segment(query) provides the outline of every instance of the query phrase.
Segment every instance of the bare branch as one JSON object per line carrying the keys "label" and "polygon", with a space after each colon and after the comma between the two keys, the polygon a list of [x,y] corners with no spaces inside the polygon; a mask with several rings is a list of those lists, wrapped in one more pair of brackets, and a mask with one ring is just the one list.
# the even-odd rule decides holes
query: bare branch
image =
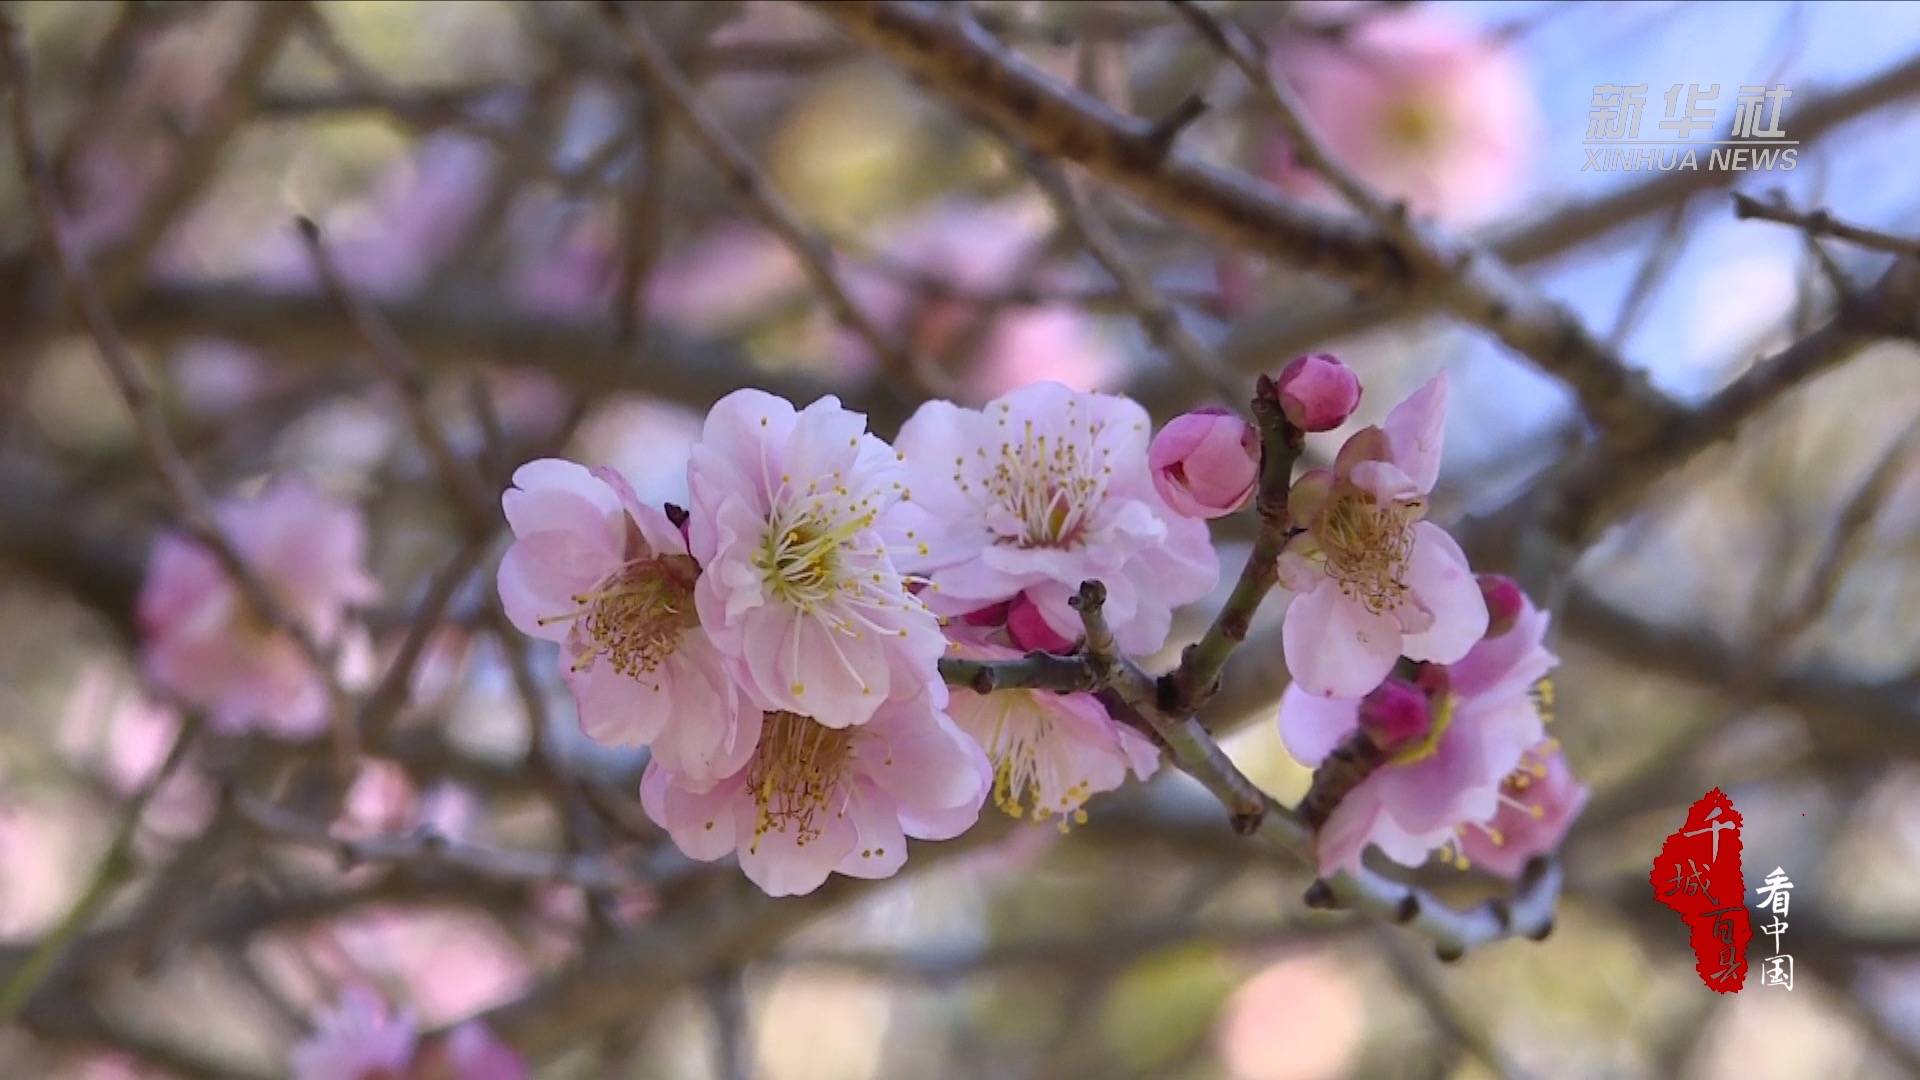
{"label": "bare branch", "polygon": [[1798,211],[1787,205],[1783,195],[1767,202],[1736,190],[1731,194],[1736,217],[1742,220],[1762,220],[1792,226],[1812,235],[1834,237],[1867,249],[1912,257],[1920,257],[1920,240],[1848,223],[1835,218],[1826,210]]}
{"label": "bare branch", "polygon": [[1077,162],[1165,215],[1233,244],[1363,287],[1428,293],[1455,315],[1484,328],[1571,388],[1607,438],[1643,438],[1673,415],[1677,407],[1597,341],[1568,310],[1524,286],[1500,260],[1482,249],[1424,231],[1416,244],[1288,200],[1244,174],[1212,166],[1154,141],[1152,123],[1119,113],[1026,62],[962,12],[917,0],[843,0],[813,5],[855,37],[882,51],[962,109],[984,116],[1037,151]]}

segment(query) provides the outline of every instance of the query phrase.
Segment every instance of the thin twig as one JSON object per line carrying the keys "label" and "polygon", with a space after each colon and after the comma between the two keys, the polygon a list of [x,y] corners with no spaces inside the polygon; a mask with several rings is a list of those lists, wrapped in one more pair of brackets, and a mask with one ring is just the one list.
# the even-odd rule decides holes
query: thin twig
{"label": "thin twig", "polygon": [[423,868],[443,867],[500,883],[517,884],[567,883],[590,889],[615,889],[636,885],[639,878],[604,858],[485,847],[428,832],[360,838],[336,836],[326,824],[312,821],[253,796],[235,792],[232,802],[242,818],[255,830],[276,839],[332,851],[345,863],[394,863]]}
{"label": "thin twig", "polygon": [[1636,438],[1658,429],[1679,408],[1639,372],[1608,351],[1570,310],[1524,284],[1501,260],[1482,248],[1426,229],[1391,231],[1291,201],[1243,173],[1210,164],[1155,140],[1154,122],[1119,113],[1031,64],[957,9],[918,0],[816,0],[815,6],[853,36],[892,58],[960,109],[1016,136],[1035,151],[1073,161],[1165,215],[1228,243],[1355,285],[1430,295],[1456,316],[1480,326],[1572,389],[1583,408],[1608,438]]}
{"label": "thin twig", "polygon": [[1065,174],[1034,155],[1023,154],[1026,168],[1053,203],[1056,214],[1075,239],[1084,247],[1114,280],[1149,339],[1191,375],[1205,382],[1228,403],[1236,402],[1243,392],[1237,380],[1181,322],[1179,311],[1154,284],[1149,276],[1137,270],[1108,226],[1076,191]]}
{"label": "thin twig", "polygon": [[1867,249],[1911,257],[1920,257],[1920,239],[1886,232],[1841,221],[1824,209],[1802,211],[1791,208],[1782,195],[1767,202],[1737,191],[1730,193],[1736,218],[1743,220],[1762,220],[1791,226],[1812,235],[1830,236]]}
{"label": "thin twig", "polygon": [[1261,375],[1251,407],[1261,438],[1262,460],[1256,503],[1260,530],[1231,594],[1201,639],[1184,651],[1178,669],[1165,680],[1171,711],[1190,716],[1203,707],[1212,694],[1229,657],[1248,635],[1254,615],[1277,581],[1277,562],[1289,533],[1288,495],[1292,471],[1304,447],[1304,434],[1286,421],[1272,377]]}
{"label": "thin twig", "polygon": [[1406,202],[1388,199],[1375,191],[1333,156],[1312,126],[1304,106],[1290,88],[1273,76],[1264,45],[1230,22],[1224,21],[1193,0],[1168,0],[1205,40],[1235,65],[1265,103],[1280,126],[1290,148],[1303,167],[1320,175],[1357,211],[1409,250],[1425,244],[1410,222]]}
{"label": "thin twig", "polygon": [[888,372],[899,381],[899,390],[922,397],[940,393],[938,382],[905,345],[886,332],[864,311],[838,270],[834,249],[801,221],[740,144],[700,105],[695,92],[645,25],[612,0],[604,0],[601,6],[607,24],[625,47],[637,76],[660,101],[710,162],[746,200],[754,215],[792,250],[813,285],[841,323],[862,340]]}
{"label": "thin twig", "polygon": [[336,306],[363,337],[388,380],[396,387],[415,434],[429,455],[441,483],[449,490],[470,532],[490,532],[497,520],[494,500],[473,464],[462,458],[437,420],[431,414],[426,373],[379,311],[349,285],[335,263],[316,221],[302,216],[296,220],[296,227],[316,272]]}

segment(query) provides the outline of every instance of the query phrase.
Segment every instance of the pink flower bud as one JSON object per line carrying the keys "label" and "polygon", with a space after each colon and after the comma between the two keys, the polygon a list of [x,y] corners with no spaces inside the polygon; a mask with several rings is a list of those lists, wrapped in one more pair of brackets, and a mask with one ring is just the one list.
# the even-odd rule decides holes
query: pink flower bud
{"label": "pink flower bud", "polygon": [[1006,607],[1006,622],[1009,635],[1018,648],[1056,653],[1071,652],[1074,642],[1055,631],[1032,600],[1023,592]]}
{"label": "pink flower bud", "polygon": [[1359,709],[1359,724],[1374,743],[1384,751],[1390,752],[1425,737],[1433,723],[1427,695],[1421,689],[1403,680],[1390,678],[1363,699]]}
{"label": "pink flower bud", "polygon": [[1362,389],[1356,374],[1332,354],[1305,354],[1290,362],[1278,375],[1277,386],[1283,412],[1290,424],[1305,432],[1324,432],[1340,426],[1352,413],[1361,399]]}
{"label": "pink flower bud", "polygon": [[1498,637],[1512,628],[1527,602],[1524,592],[1512,578],[1497,574],[1482,574],[1477,576],[1477,581],[1489,613],[1489,623],[1484,637],[1490,638]]}
{"label": "pink flower bud", "polygon": [[1170,508],[1186,517],[1212,519],[1235,511],[1251,497],[1258,478],[1260,459],[1259,435],[1250,423],[1224,409],[1206,407],[1186,413],[1168,422],[1154,438],[1149,449],[1149,464],[1155,489]]}

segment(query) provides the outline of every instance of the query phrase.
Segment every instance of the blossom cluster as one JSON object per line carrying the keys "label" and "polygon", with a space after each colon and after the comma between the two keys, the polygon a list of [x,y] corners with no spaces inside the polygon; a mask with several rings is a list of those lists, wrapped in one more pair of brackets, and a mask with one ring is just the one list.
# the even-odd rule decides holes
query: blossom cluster
{"label": "blossom cluster", "polygon": [[830,396],[800,409],[763,391],[739,390],[714,405],[689,455],[687,508],[642,505],[619,473],[554,459],[523,465],[503,501],[516,540],[502,560],[498,583],[509,618],[526,633],[558,643],[584,731],[604,742],[652,749],[640,792],[644,809],[691,858],[737,857],[747,876],[772,895],[811,892],[830,875],[891,876],[907,858],[907,839],[947,840],[972,826],[988,796],[1013,815],[1069,821],[1091,795],[1153,772],[1158,752],[1144,736],[1116,722],[1095,696],[1031,690],[983,695],[946,686],[941,658],[1015,658],[1028,649],[1071,650],[1080,626],[1067,598],[1084,579],[1107,581],[1115,635],[1129,652],[1150,653],[1166,643],[1174,609],[1207,594],[1219,573],[1205,525],[1168,507],[1149,468],[1147,413],[1127,399],[1035,383],[974,410],[939,401],[924,404],[889,446]]}
{"label": "blossom cluster", "polygon": [[[1440,849],[1508,875],[1557,842],[1584,796],[1544,730],[1550,696],[1547,617],[1507,579],[1474,574],[1458,544],[1426,515],[1440,465],[1448,385],[1442,375],[1342,442],[1326,467],[1262,483],[1267,448],[1252,423],[1221,408],[1186,413],[1153,434],[1144,408],[1119,396],[1033,383],[976,408],[930,400],[886,443],[831,396],[804,407],[746,388],[713,406],[685,462],[688,507],[643,502],[620,471],[549,458],[521,465],[501,503],[514,540],[498,563],[498,595],[514,627],[554,646],[584,734],[604,744],[648,748],[640,803],[688,857],[731,857],[769,895],[810,893],[834,873],[874,879],[899,871],[911,840],[947,840],[971,828],[988,799],[1009,815],[1069,825],[1092,796],[1155,772],[1160,747],[1094,690],[949,687],[941,665],[1011,663],[1031,652],[1075,654],[1084,627],[1070,600],[1084,581],[1102,582],[1113,643],[1129,660],[1149,657],[1169,644],[1175,611],[1212,593],[1221,573],[1207,522],[1260,500],[1266,528],[1279,501],[1285,533],[1273,573],[1291,596],[1279,638],[1292,683],[1279,708],[1284,745],[1313,768],[1364,744],[1376,764],[1342,790],[1318,833],[1323,871],[1356,867],[1366,846],[1411,864]],[[163,690],[228,729],[310,737],[325,725],[326,681],[286,627],[266,624],[204,547],[172,536],[158,544],[141,604],[149,673]],[[298,482],[283,480],[218,512],[235,553],[329,657],[367,651],[350,611],[375,595],[359,514]],[[1333,356],[1295,359],[1265,384],[1289,445],[1345,426],[1362,396],[1358,376]]]}

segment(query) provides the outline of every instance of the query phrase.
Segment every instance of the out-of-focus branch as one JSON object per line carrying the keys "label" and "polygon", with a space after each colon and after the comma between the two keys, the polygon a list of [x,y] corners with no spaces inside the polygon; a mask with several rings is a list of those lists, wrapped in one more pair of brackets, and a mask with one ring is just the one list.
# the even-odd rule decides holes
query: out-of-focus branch
{"label": "out-of-focus branch", "polygon": [[148,260],[174,224],[189,210],[213,177],[229,143],[256,108],[269,71],[292,29],[303,15],[304,0],[253,4],[253,19],[239,53],[225,79],[197,119],[194,128],[176,146],[172,170],[148,194],[127,234],[100,259],[99,285],[108,297],[119,298],[144,274]]}
{"label": "out-of-focus branch", "polygon": [[1621,515],[1637,496],[1714,444],[1737,435],[1748,422],[1802,383],[1847,361],[1870,344],[1889,337],[1920,338],[1920,262],[1898,259],[1863,296],[1842,299],[1839,309],[1826,324],[1772,356],[1759,361],[1704,404],[1634,441],[1593,447],[1559,479],[1533,498],[1545,498],[1542,524],[1548,536],[1575,552]]}
{"label": "out-of-focus branch", "polygon": [[61,277],[80,308],[110,378],[133,417],[141,444],[187,534],[211,551],[253,609],[269,625],[290,636],[327,685],[338,768],[345,769],[357,752],[357,739],[338,684],[330,651],[314,638],[306,626],[289,615],[224,533],[207,495],[182,456],[169,431],[163,411],[147,374],[128,350],[91,275],[85,258],[73,245],[61,223],[48,164],[34,131],[29,67],[12,19],[0,14],[0,59],[11,94],[15,149],[25,179],[30,206],[41,237],[57,263]]}
{"label": "out-of-focus branch", "polygon": [[1245,249],[1282,259],[1342,281],[1368,287],[1429,293],[1454,315],[1481,326],[1571,388],[1607,438],[1643,437],[1673,415],[1677,407],[1597,341],[1569,311],[1523,285],[1499,258],[1472,245],[1408,226],[1417,243],[1297,204],[1242,173],[1211,166],[1154,138],[1154,124],[1119,113],[1032,66],[959,10],[914,0],[844,0],[813,5],[851,34],[889,56],[956,105],[984,116],[1039,152],[1070,159],[1164,214]]}
{"label": "out-of-focus branch", "polygon": [[1290,88],[1273,76],[1264,45],[1232,23],[1216,18],[1212,12],[1193,0],[1168,1],[1204,39],[1238,68],[1278,122],[1291,150],[1304,167],[1320,175],[1357,211],[1403,248],[1421,243],[1419,235],[1410,228],[1407,204],[1386,199],[1334,158],[1308,120],[1305,109]]}
{"label": "out-of-focus branch", "polygon": [[[1579,246],[1704,192],[1726,186],[1745,174],[1707,168],[1666,172],[1587,201],[1559,207],[1529,223],[1494,234],[1487,246],[1510,265],[1525,266],[1569,253]],[[1222,351],[1228,365],[1243,370],[1266,364],[1272,355],[1294,355],[1387,321],[1416,315],[1431,306],[1420,297],[1394,297],[1388,300],[1348,304],[1301,315],[1288,306],[1286,313],[1246,320],[1237,325]],[[1851,86],[1794,100],[1793,134],[1805,146],[1869,112],[1920,94],[1920,58],[1896,66]]]}
{"label": "out-of-focus branch", "polygon": [[1831,236],[1865,248],[1905,256],[1920,257],[1920,239],[1895,234],[1856,225],[1837,219],[1825,209],[1798,211],[1786,204],[1783,197],[1768,202],[1738,191],[1731,194],[1737,218],[1744,220],[1762,220],[1792,226],[1812,235]]}
{"label": "out-of-focus branch", "polygon": [[1029,155],[1024,165],[1054,205],[1056,214],[1070,233],[1113,278],[1147,336],[1186,373],[1205,382],[1228,403],[1234,403],[1244,394],[1235,376],[1222,367],[1218,359],[1182,325],[1179,311],[1145,274],[1138,271],[1109,228],[1073,187],[1069,178],[1049,164]]}
{"label": "out-of-focus branch", "polygon": [[607,24],[627,50],[635,74],[659,100],[692,141],[746,201],[753,214],[793,252],[817,292],[844,326],[858,336],[899,384],[910,392],[926,397],[943,391],[934,375],[910,351],[868,316],[839,270],[832,246],[805,226],[740,144],[700,104],[694,91],[646,26],[614,0],[604,0],[601,6]]}
{"label": "out-of-focus branch", "polygon": [[1920,454],[1920,418],[1910,419],[1906,430],[1891,441],[1853,493],[1846,500],[1816,559],[1796,605],[1781,614],[1771,635],[1783,646],[1790,643],[1827,613],[1847,574],[1864,553],[1875,520],[1913,465],[1916,454]]}
{"label": "out-of-focus branch", "polygon": [[1518,1080],[1527,1076],[1499,1047],[1488,1029],[1458,1003],[1420,958],[1410,954],[1401,941],[1384,931],[1375,931],[1375,944],[1401,984],[1424,1010],[1442,1035],[1501,1077]]}
{"label": "out-of-focus branch", "polygon": [[[581,392],[594,394],[625,390],[702,407],[746,381],[799,401],[838,390],[850,404],[865,408],[878,425],[893,425],[906,417],[903,407],[874,385],[837,386],[825,380],[791,372],[761,370],[739,349],[714,341],[691,338],[657,322],[651,329],[645,358],[619,354],[611,347],[604,320],[565,319],[522,314],[497,295],[442,289],[374,306],[424,366],[439,369],[488,359],[544,373]],[[337,364],[340,356],[365,346],[364,338],[338,318],[336,306],[325,296],[266,292],[235,283],[205,284],[160,283],[134,297],[121,313],[126,332],[137,341],[165,341],[210,333],[259,350],[273,360],[319,367]]]}
{"label": "out-of-focus branch", "polygon": [[483,538],[469,538],[431,579],[385,672],[361,705],[358,722],[361,733],[370,742],[378,743],[384,739],[392,721],[404,706],[410,694],[412,677],[455,594],[469,578],[488,546]]}
{"label": "out-of-focus branch", "polygon": [[428,384],[424,370],[379,312],[353,289],[339,272],[316,223],[304,217],[297,219],[296,226],[315,269],[333,301],[369,347],[385,375],[398,392],[414,433],[424,447],[442,485],[447,488],[471,535],[486,535],[497,522],[493,499],[474,465],[460,457],[440,424],[432,416],[427,398]]}
{"label": "out-of-focus branch", "polygon": [[334,852],[344,863],[401,864],[420,869],[446,868],[468,875],[501,883],[533,884],[568,883],[589,889],[610,889],[638,885],[642,879],[603,857],[562,855],[543,852],[491,848],[430,833],[356,838],[336,835],[326,824],[310,820],[242,792],[234,796],[234,806],[250,827],[271,838]]}
{"label": "out-of-focus branch", "polygon": [[1035,970],[1056,973],[1064,970],[1106,972],[1137,962],[1141,956],[1161,949],[1209,946],[1232,950],[1237,956],[1251,950],[1288,948],[1319,942],[1345,931],[1337,923],[1313,918],[1270,924],[1210,924],[1181,921],[1111,929],[1092,935],[945,946],[858,949],[789,949],[764,958],[761,962],[780,967],[846,973],[879,979],[943,985],[963,979]]}

